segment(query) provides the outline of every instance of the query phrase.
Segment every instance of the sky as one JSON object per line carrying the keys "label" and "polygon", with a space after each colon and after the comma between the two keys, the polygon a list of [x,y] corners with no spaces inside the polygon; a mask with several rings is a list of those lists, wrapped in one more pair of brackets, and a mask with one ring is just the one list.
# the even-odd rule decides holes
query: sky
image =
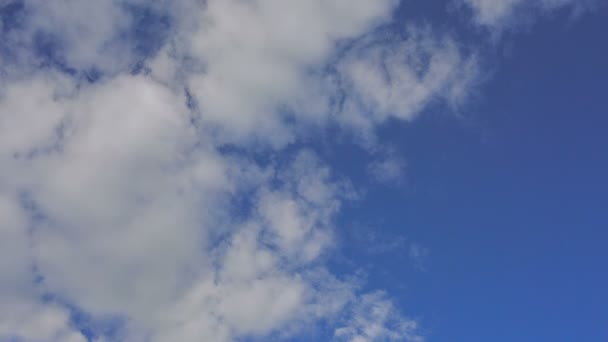
{"label": "sky", "polygon": [[608,5],[604,0],[157,0],[0,0],[0,342],[330,341],[341,342],[514,342],[608,341],[608,264],[607,233],[608,173],[608,87]]}

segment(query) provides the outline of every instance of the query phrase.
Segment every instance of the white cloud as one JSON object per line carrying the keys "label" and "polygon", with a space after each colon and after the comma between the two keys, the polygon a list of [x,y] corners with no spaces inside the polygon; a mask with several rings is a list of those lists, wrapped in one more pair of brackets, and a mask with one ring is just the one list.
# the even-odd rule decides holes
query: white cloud
{"label": "white cloud", "polygon": [[370,35],[360,41],[338,62],[337,67],[346,95],[344,108],[340,114],[341,121],[368,136],[375,126],[390,118],[405,120],[413,120],[431,101],[442,100],[450,104],[457,104],[464,98],[477,74],[475,57],[463,55],[454,40],[449,37],[439,37],[427,28],[409,28],[407,39],[388,35],[388,37]]}
{"label": "white cloud", "polygon": [[575,14],[595,8],[601,3],[596,0],[460,0],[469,6],[473,11],[474,19],[475,23],[499,31],[510,25],[518,15],[539,11],[545,13],[564,8],[570,8]]}
{"label": "white cloud", "polygon": [[[82,334],[71,324],[68,304],[94,318],[114,317],[125,323],[119,330],[126,341],[229,341],[247,335],[292,334],[320,320],[333,320],[352,310],[352,320],[338,335],[346,340],[417,340],[414,322],[397,316],[388,298],[375,295],[359,295],[356,284],[329,273],[322,261],[333,245],[333,223],[343,201],[354,197],[348,182],[339,180],[311,151],[298,151],[285,163],[260,163],[249,157],[250,152],[270,154],[285,153],[285,147],[307,129],[333,123],[369,138],[377,125],[390,118],[409,120],[436,98],[453,103],[466,92],[476,61],[462,53],[453,39],[436,35],[428,30],[412,30],[406,40],[366,33],[389,20],[396,0],[316,1],[183,1],[154,3],[154,10],[167,12],[173,22],[168,39],[139,75],[131,73],[134,60],[131,41],[118,39],[133,23],[122,2],[67,0],[54,3],[28,1],[26,27],[7,36],[16,54],[24,57],[12,66],[2,65],[3,78],[0,93],[0,300],[11,299],[11,306],[0,306],[0,337],[16,335],[34,341],[83,340]],[[36,31],[51,35],[60,59],[77,73],[71,76],[49,67],[37,68],[43,58],[32,52]],[[104,74],[95,84],[84,81],[80,75],[95,66]],[[228,143],[243,153],[222,153]],[[394,165],[383,165],[384,174],[395,175]],[[190,107],[184,88],[197,104]],[[45,303],[45,295],[58,300]],[[334,103],[342,95],[344,104]]]}
{"label": "white cloud", "polygon": [[474,11],[475,20],[478,24],[485,25],[495,25],[504,20],[512,14],[516,6],[520,6],[524,2],[520,0],[501,0],[497,1],[493,0],[465,0]]}
{"label": "white cloud", "polygon": [[395,310],[392,303],[386,299],[383,293],[377,292],[364,295],[351,308],[350,316],[347,320],[346,325],[335,330],[334,336],[336,341],[360,342],[387,341],[422,342],[423,338],[417,334],[417,325],[416,321],[401,317]]}
{"label": "white cloud", "polygon": [[3,302],[3,305],[10,305],[10,309],[0,311],[0,340],[11,340],[15,339],[34,342],[83,342],[87,341],[82,333],[70,327],[69,318],[69,311],[57,306],[23,302],[13,303],[9,301]]}
{"label": "white cloud", "polygon": [[387,157],[377,160],[373,162],[368,166],[368,170],[373,177],[377,180],[381,182],[398,182],[402,179],[405,167],[405,162],[401,159],[397,157],[393,156],[387,156]]}
{"label": "white cloud", "polygon": [[[387,15],[396,4],[394,0],[369,1],[365,0],[349,1],[284,1],[268,0],[251,2],[235,1],[211,1],[197,19],[199,25],[191,32],[184,44],[178,45],[186,55],[195,57],[204,71],[196,73],[186,71],[189,90],[200,105],[202,121],[218,129],[218,138],[230,142],[237,142],[254,137],[279,146],[289,142],[294,138],[290,127],[284,123],[280,111],[281,105],[285,106],[305,92],[304,84],[316,86],[317,80],[311,80],[310,70],[323,64],[331,54],[336,41],[355,37],[386,19]],[[166,70],[166,63],[152,63],[162,70]],[[306,117],[309,113],[298,111],[297,115]]]}
{"label": "white cloud", "polygon": [[59,58],[63,58],[68,65],[78,69],[83,69],[95,67],[105,70],[113,69],[121,65],[111,65],[119,61],[129,61],[124,54],[129,52],[123,45],[122,49],[114,43],[121,32],[126,30],[129,24],[129,17],[117,4],[114,0],[85,1],[75,0],[64,0],[54,1],[34,0],[25,2],[26,9],[32,13],[30,19],[31,39],[36,39],[38,34],[45,34],[44,39],[50,39],[55,43],[61,45]]}

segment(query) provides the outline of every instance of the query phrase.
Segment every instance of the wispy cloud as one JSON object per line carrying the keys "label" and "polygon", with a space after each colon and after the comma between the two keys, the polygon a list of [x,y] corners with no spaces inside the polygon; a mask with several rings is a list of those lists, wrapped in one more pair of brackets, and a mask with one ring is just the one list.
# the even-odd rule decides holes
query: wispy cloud
{"label": "wispy cloud", "polygon": [[351,309],[351,314],[347,321],[345,326],[335,329],[335,341],[341,341],[357,342],[388,341],[422,342],[423,338],[417,334],[417,325],[416,321],[401,317],[395,310],[392,303],[386,299],[384,293],[379,292],[363,295],[358,303],[352,305]]}
{"label": "wispy cloud", "polygon": [[412,262],[417,269],[423,271],[427,271],[427,260],[431,251],[427,248],[422,246],[416,243],[411,243],[409,250],[409,256]]}
{"label": "wispy cloud", "polygon": [[483,26],[497,33],[505,29],[511,28],[520,21],[521,17],[528,17],[540,14],[546,14],[559,9],[569,9],[574,15],[578,15],[583,12],[590,10],[602,5],[601,1],[593,0],[533,0],[529,1],[525,0],[458,0],[471,8],[473,12],[473,19],[476,24]]}

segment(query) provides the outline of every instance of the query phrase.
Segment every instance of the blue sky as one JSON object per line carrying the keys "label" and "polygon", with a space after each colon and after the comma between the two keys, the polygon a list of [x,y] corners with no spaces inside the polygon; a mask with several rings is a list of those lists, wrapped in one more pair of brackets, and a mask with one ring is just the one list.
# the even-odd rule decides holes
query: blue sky
{"label": "blue sky", "polygon": [[506,35],[491,56],[493,73],[476,95],[471,105],[454,116],[442,108],[431,110],[415,122],[387,127],[382,133],[407,158],[406,181],[399,188],[385,187],[373,191],[368,197],[371,208],[355,208],[351,214],[358,221],[371,221],[374,227],[384,226],[390,237],[403,236],[429,249],[426,272],[417,272],[399,252],[376,258],[370,268],[377,287],[388,284],[412,313],[421,317],[432,341],[602,341],[608,338],[606,305],[608,277],[604,269],[608,256],[604,247],[608,223],[604,207],[607,191],[605,177],[608,166],[607,139],[604,130],[608,105],[603,84],[608,75],[608,47],[603,41],[607,16],[606,11],[565,23],[563,14],[539,20],[528,30]]}
{"label": "blue sky", "polygon": [[374,225],[385,225],[392,236],[404,235],[430,249],[427,272],[419,273],[404,264],[403,258],[380,258],[378,273],[389,272],[394,275],[388,279],[376,274],[380,282],[404,282],[407,288],[392,287],[402,292],[404,304],[418,312],[431,330],[430,340],[475,341],[570,341],[575,340],[600,341],[606,339],[606,284],[608,280],[603,268],[607,256],[604,247],[606,220],[603,210],[606,194],[606,139],[603,130],[608,103],[602,93],[602,80],[606,78],[606,46],[593,34],[605,30],[605,17],[599,15],[579,21],[568,27],[555,20],[546,20],[536,24],[532,32],[509,37],[511,51],[498,57],[499,65],[473,105],[457,118],[437,110],[411,124],[388,128],[385,135],[398,142],[399,151],[408,157],[406,184],[396,189],[384,188],[373,191],[373,217],[356,209],[353,214],[359,220],[379,221]]}
{"label": "blue sky", "polygon": [[360,342],[385,341],[423,342],[444,341],[608,341],[607,240],[608,153],[606,84],[608,77],[608,7],[600,1],[447,0],[309,1],[178,1],[147,3],[138,0],[70,1],[0,0],[0,342],[111,341],[337,341]]}

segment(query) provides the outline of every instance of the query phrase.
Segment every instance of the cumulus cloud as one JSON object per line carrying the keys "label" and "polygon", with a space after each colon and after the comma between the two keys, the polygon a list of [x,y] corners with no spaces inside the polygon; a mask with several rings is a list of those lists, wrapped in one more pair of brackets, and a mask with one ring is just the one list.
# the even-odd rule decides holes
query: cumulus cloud
{"label": "cumulus cloud", "polygon": [[0,339],[12,340],[13,337],[19,340],[38,342],[83,342],[87,341],[84,335],[70,326],[70,321],[69,312],[62,307],[22,302],[12,303],[8,301],[2,305],[10,305],[10,310],[0,312]]}
{"label": "cumulus cloud", "polygon": [[[285,151],[289,143],[298,141],[303,131],[334,125],[372,141],[375,127],[388,119],[412,120],[431,101],[457,102],[465,94],[475,73],[475,58],[462,53],[454,40],[425,28],[412,28],[406,37],[391,37],[377,29],[390,20],[397,1],[298,1],[208,1],[184,0],[169,2],[68,0],[55,2],[33,1],[0,2],[2,14],[0,108],[0,300],[0,338],[39,341],[123,340],[128,341],[231,341],[241,337],[297,334],[320,321],[347,321],[335,334],[336,339],[358,341],[393,340],[419,341],[415,322],[401,317],[386,296],[360,293],[357,283],[331,273],[323,261],[334,245],[334,222],[343,202],[352,198],[353,189],[310,150]],[[74,311],[85,313],[91,322],[86,337],[73,318]],[[261,161],[252,154],[290,154],[285,162]],[[389,164],[380,167],[385,176],[394,177],[397,169]],[[111,330],[96,328],[107,319],[116,322]],[[150,31],[159,44],[138,49],[151,41]]]}
{"label": "cumulus cloud", "polygon": [[[368,1],[269,1],[211,1],[195,18],[196,25],[185,29],[186,36],[175,43],[171,49],[165,49],[150,65],[152,72],[169,83],[175,82],[175,76],[184,75],[178,82],[180,86],[185,83],[194,100],[198,103],[202,122],[215,129],[216,138],[228,143],[241,143],[252,138],[278,146],[294,141],[293,128],[285,124],[285,109],[296,106],[294,101],[306,107],[293,113],[303,120],[310,120],[310,107],[316,102],[323,112],[316,115],[327,115],[329,110],[318,103],[326,101],[325,94],[305,94],[315,91],[309,88],[318,87],[321,82],[315,70],[323,66],[334,50],[334,46],[337,41],[356,37],[389,18],[390,11],[398,3],[394,0]],[[194,59],[196,66],[177,62],[173,56]],[[299,100],[306,96],[306,105]]]}

